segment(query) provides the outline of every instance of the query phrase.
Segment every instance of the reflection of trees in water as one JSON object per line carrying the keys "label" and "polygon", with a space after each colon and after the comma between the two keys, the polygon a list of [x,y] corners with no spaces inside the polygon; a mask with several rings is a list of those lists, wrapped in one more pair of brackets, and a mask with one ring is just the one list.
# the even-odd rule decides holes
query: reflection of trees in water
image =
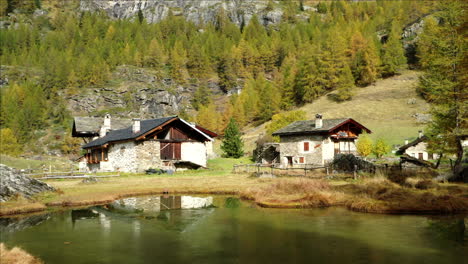
{"label": "reflection of trees in water", "polygon": [[428,219],[428,224],[427,229],[430,235],[440,238],[452,241],[458,243],[464,243],[467,238],[468,234],[466,233],[465,218],[464,216],[454,216],[452,217],[444,216],[442,217],[432,217]]}
{"label": "reflection of trees in water", "polygon": [[42,223],[50,218],[50,214],[42,214],[38,215],[33,215],[25,217],[15,218],[0,218],[0,233],[3,233],[2,234],[15,232],[31,227],[36,226]]}
{"label": "reflection of trees in water", "polygon": [[225,199],[224,207],[227,208],[239,208],[241,204],[240,199],[238,198],[233,197],[229,197]]}

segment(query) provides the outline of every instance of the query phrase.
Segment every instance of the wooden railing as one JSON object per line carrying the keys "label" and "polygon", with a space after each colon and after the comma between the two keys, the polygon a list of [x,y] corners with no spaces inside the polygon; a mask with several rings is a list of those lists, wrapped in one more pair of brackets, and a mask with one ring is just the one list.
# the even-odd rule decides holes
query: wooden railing
{"label": "wooden railing", "polygon": [[114,177],[118,177],[120,176],[120,172],[114,175],[97,175],[96,173],[86,174],[84,172],[74,171],[71,171],[67,172],[47,172],[28,174],[23,174],[26,176],[32,177],[38,179],[71,179],[86,178],[90,178],[94,177],[95,178]]}
{"label": "wooden railing", "polygon": [[288,176],[293,176],[316,177],[318,178],[325,177],[330,174],[330,168],[327,166],[318,166],[315,164],[308,164],[296,165],[293,167],[287,167],[283,168],[276,165],[278,164],[260,164],[242,164],[233,166],[233,173],[249,173],[266,174]]}

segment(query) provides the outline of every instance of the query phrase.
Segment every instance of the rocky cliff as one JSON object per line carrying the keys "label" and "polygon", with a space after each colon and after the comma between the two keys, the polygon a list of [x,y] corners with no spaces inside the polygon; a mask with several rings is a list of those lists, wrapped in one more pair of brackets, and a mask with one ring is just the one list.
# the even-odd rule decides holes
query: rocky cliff
{"label": "rocky cliff", "polygon": [[[281,20],[283,12],[279,5],[279,1],[272,1],[276,4],[270,5],[268,0],[150,0],[113,0],[109,1],[95,0],[81,0],[80,5],[80,9],[84,11],[91,11],[102,10],[107,13],[110,17],[117,18],[132,18],[136,16],[140,9],[146,20],[150,23],[159,22],[171,13],[177,16],[183,16],[188,20],[198,24],[202,23],[213,22],[221,9],[224,9],[227,16],[237,25],[248,24],[252,17],[256,14],[262,24],[267,25],[279,23]],[[311,9],[309,6],[305,9]]]}
{"label": "rocky cliff", "polygon": [[[155,118],[178,114],[182,109],[190,111],[192,107],[190,103],[194,93],[201,84],[199,83],[190,83],[190,79],[183,83],[179,83],[170,78],[159,77],[156,72],[150,69],[124,65],[118,67],[112,74],[109,82],[102,87],[96,88],[82,88],[78,94],[62,94],[67,101],[67,106],[73,115],[94,116],[99,116],[105,113],[109,113],[115,116],[136,116],[144,118]],[[224,93],[216,82],[212,81],[208,81],[202,85],[205,85],[210,89],[213,95],[222,95]]]}

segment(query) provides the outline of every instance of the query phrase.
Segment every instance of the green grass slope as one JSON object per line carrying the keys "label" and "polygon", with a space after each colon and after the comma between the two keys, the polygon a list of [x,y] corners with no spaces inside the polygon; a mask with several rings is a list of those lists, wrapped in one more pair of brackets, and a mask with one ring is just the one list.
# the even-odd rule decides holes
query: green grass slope
{"label": "green grass slope", "polygon": [[[381,137],[385,139],[390,145],[399,144],[403,144],[405,139],[410,138],[415,138],[420,130],[424,129],[425,124],[418,122],[414,115],[427,113],[430,105],[417,95],[415,90],[418,80],[419,72],[408,70],[397,76],[385,79],[379,80],[374,84],[366,87],[355,89],[355,95],[352,100],[339,103],[330,100],[328,96],[323,96],[312,103],[303,106],[294,110],[301,110],[305,111],[309,119],[315,119],[315,114],[321,113],[324,119],[333,118],[351,117],[365,126],[369,128],[372,132],[371,137],[375,139]],[[265,133],[265,124],[258,127],[247,129],[244,135],[245,146],[247,151],[251,151],[254,147],[254,143],[260,134]]]}

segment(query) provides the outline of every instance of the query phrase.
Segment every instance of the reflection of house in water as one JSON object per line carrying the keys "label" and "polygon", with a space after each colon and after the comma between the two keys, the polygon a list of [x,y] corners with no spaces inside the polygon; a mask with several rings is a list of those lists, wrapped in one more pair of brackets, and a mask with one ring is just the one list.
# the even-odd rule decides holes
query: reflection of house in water
{"label": "reflection of house in water", "polygon": [[113,208],[112,209],[130,213],[147,212],[156,212],[164,210],[183,209],[189,209],[204,208],[212,206],[213,202],[213,197],[203,197],[181,196],[153,196],[149,197],[126,198],[112,202],[109,206]]}
{"label": "reflection of house in water", "polygon": [[94,208],[84,209],[72,210],[71,213],[72,226],[75,227],[77,221],[84,220],[94,219],[98,219],[100,224],[103,229],[103,231],[107,232],[109,231],[111,226],[111,222],[109,218],[108,217],[107,218],[104,210],[104,212],[98,207],[92,207]]}
{"label": "reflection of house in water", "polygon": [[[102,211],[106,211],[105,215],[115,215],[131,217],[142,217],[147,220],[156,221],[166,229],[182,232],[195,225],[205,217],[213,212],[213,197],[172,196],[153,196],[151,197],[141,197],[127,198],[115,201],[105,207],[102,208]],[[208,210],[182,210],[185,209],[196,209],[198,208],[212,208]],[[138,225],[138,230],[140,229],[140,225]]]}

